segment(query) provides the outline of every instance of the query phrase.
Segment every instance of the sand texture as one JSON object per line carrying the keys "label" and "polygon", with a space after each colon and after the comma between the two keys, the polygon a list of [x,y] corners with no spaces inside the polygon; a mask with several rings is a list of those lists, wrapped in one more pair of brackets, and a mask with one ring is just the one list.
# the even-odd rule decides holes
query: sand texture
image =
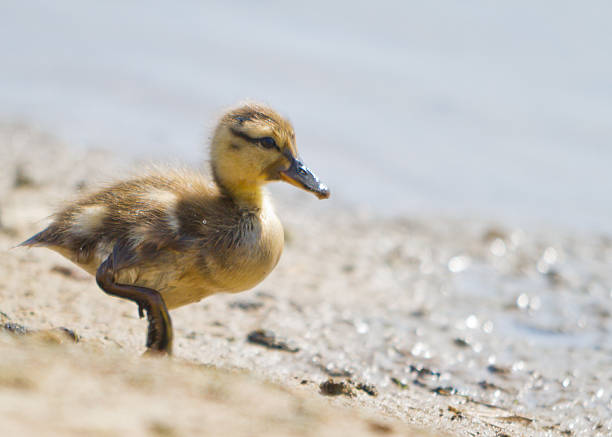
{"label": "sand texture", "polygon": [[[340,209],[333,201],[324,202],[290,189],[275,190],[277,209],[286,229],[286,248],[276,271],[254,290],[237,295],[218,295],[172,312],[175,334],[173,359],[143,358],[146,323],[138,318],[136,305],[104,295],[90,276],[55,253],[44,249],[13,248],[16,244],[41,229],[55,207],[97,181],[129,173],[135,166],[101,152],[76,150],[26,126],[0,125],[0,327],[0,435],[176,436],[191,435],[272,436],[450,435],[454,436],[577,435],[609,435],[612,431],[611,275],[612,241],[604,235],[581,235],[551,230],[527,230],[477,221],[417,217],[392,219]],[[77,343],[62,327],[78,335]]]}

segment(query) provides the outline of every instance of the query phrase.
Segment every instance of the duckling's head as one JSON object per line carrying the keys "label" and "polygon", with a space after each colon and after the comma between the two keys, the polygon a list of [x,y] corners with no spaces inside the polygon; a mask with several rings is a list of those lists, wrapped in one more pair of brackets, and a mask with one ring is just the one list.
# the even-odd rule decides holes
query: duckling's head
{"label": "duckling's head", "polygon": [[294,129],[290,123],[269,107],[249,102],[231,110],[222,116],[214,132],[211,147],[211,165],[216,182],[230,194],[239,197],[253,191],[261,185],[270,181],[283,180],[312,193],[321,199],[330,197],[329,189],[301,162],[297,152]]}

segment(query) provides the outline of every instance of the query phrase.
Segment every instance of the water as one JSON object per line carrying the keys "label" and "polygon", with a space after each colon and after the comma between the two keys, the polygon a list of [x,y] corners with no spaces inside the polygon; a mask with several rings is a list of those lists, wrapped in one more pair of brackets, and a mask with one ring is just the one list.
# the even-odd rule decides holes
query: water
{"label": "water", "polygon": [[6,1],[0,6],[0,48],[3,60],[0,70],[0,118],[7,120],[23,120],[41,125],[70,143],[91,147],[106,147],[147,160],[172,156],[197,163],[204,155],[203,143],[219,110],[246,97],[267,102],[292,117],[305,160],[332,188],[336,201],[363,205],[383,213],[426,211],[533,221],[583,229],[612,230],[610,194],[612,153],[612,34],[609,30],[612,6],[609,2],[513,2],[502,4],[480,1],[466,3],[442,2],[331,2],[313,1],[298,5],[275,2],[242,3],[208,2],[82,2],[74,0],[49,3]]}

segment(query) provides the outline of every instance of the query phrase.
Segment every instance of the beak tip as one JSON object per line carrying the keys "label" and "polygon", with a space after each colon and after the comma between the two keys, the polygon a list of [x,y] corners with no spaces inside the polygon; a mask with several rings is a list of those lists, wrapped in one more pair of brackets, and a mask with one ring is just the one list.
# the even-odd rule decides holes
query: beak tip
{"label": "beak tip", "polygon": [[330,196],[330,191],[328,187],[326,185],[322,184],[320,188],[318,194],[317,192],[317,197],[320,199],[328,199]]}

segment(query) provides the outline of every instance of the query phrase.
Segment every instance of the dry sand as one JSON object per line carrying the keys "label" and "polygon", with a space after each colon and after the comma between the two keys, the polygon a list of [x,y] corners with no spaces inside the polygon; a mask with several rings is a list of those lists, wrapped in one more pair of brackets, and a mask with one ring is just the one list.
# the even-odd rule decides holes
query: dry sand
{"label": "dry sand", "polygon": [[[239,295],[219,295],[173,312],[175,346],[173,359],[143,358],[146,325],[133,304],[106,296],[89,276],[55,253],[42,249],[12,248],[45,225],[45,219],[59,203],[98,179],[125,174],[131,163],[115,167],[115,159],[102,152],[73,150],[26,126],[0,125],[0,251],[0,403],[0,435],[229,435],[236,436],[415,435],[499,436],[530,435],[609,435],[612,429],[610,387],[610,275],[605,267],[612,258],[612,243],[605,236],[541,235],[473,221],[386,219],[339,210],[333,205],[290,190],[282,191],[276,204],[287,231],[286,250],[276,271],[256,289]],[[255,330],[266,330],[276,335],[278,350],[250,342],[246,337]],[[80,339],[76,344],[60,327],[74,331]],[[330,378],[337,384],[320,385]]]}

